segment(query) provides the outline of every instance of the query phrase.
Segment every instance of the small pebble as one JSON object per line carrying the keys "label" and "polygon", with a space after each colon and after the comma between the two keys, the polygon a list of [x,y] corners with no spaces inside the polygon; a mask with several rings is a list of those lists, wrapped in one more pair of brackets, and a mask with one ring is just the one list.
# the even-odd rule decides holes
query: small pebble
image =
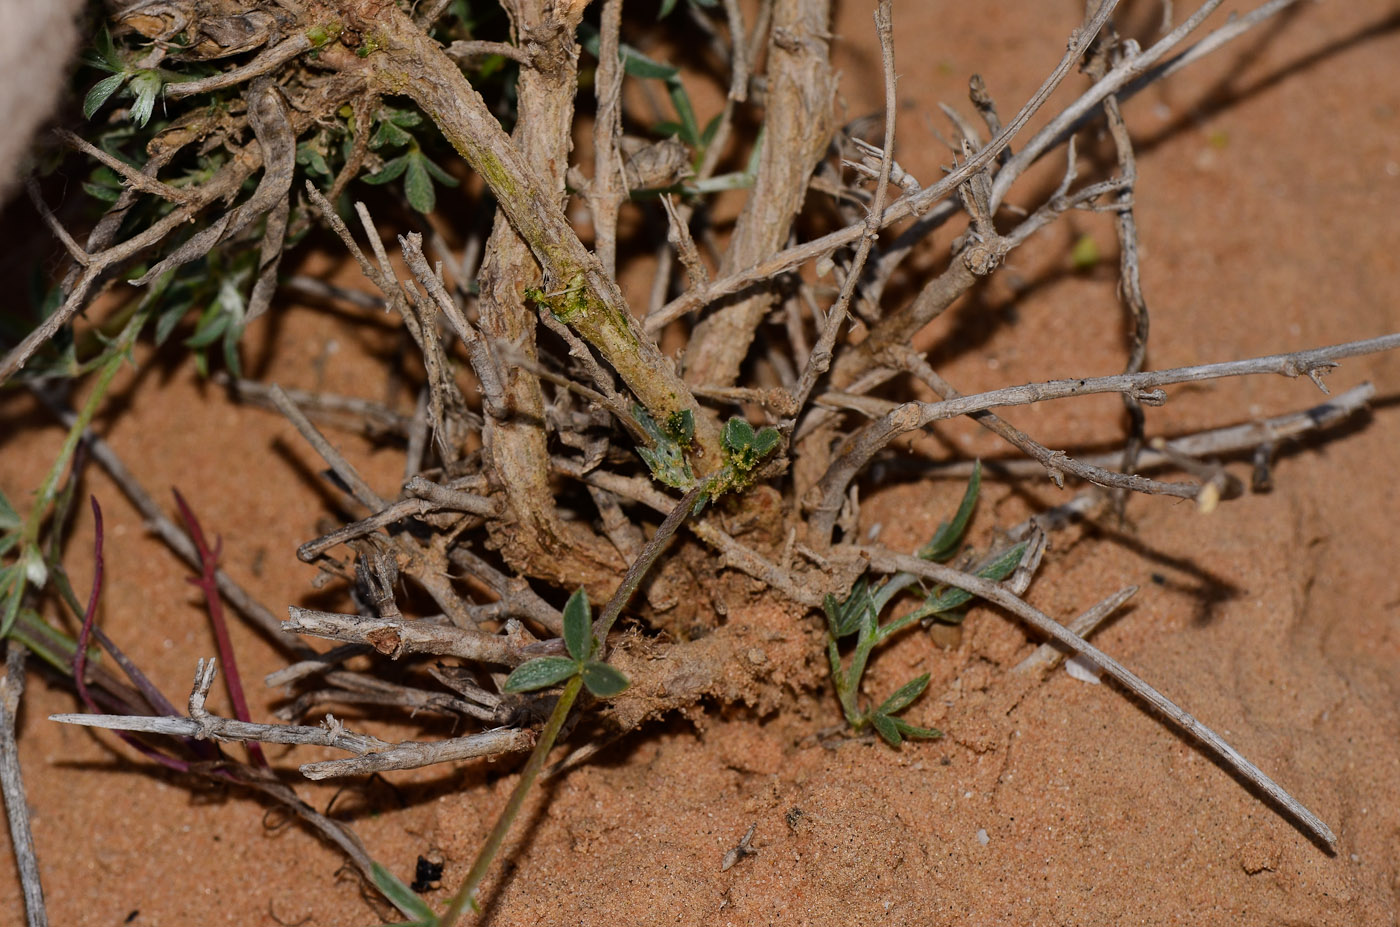
{"label": "small pebble", "polygon": [[990,839],[986,829],[979,829],[976,836],[979,843],[984,846],[988,845]]}

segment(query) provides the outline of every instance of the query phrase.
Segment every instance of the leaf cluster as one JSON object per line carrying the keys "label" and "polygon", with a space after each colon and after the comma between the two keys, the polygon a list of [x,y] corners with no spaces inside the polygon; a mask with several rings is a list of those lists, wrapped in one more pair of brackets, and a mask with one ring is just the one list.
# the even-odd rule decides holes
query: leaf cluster
{"label": "leaf cluster", "polygon": [[[726,422],[722,432],[723,463],[717,472],[708,477],[705,491],[700,494],[696,506],[697,514],[712,498],[745,489],[752,481],[759,464],[777,449],[783,441],[780,432],[769,425],[756,429],[742,417],[734,416]],[[654,478],[668,486],[688,490],[696,486],[696,478],[686,453],[694,437],[694,417],[688,409],[674,414],[662,427],[639,405],[634,405],[632,413],[651,442],[649,446],[637,446],[637,453],[647,465]]]}
{"label": "leaf cluster", "polygon": [[[718,130],[721,117],[717,114],[701,129],[694,106],[685,87],[679,68],[652,59],[636,48],[626,43],[621,43],[619,48],[625,72],[631,77],[662,82],[676,115],[675,119],[656,122],[649,129],[656,136],[677,138],[694,152],[696,165],[703,160],[705,152]],[[597,29],[587,22],[578,29],[581,46],[595,58],[599,57],[601,40]]]}
{"label": "leaf cluster", "polygon": [[85,95],[82,110],[84,118],[90,119],[112,98],[120,91],[134,99],[127,116],[136,127],[144,128],[150,120],[165,87],[168,83],[194,79],[198,73],[179,73],[159,67],[143,67],[134,61],[135,55],[127,50],[118,48],[104,23],[96,38],[93,49],[83,56],[83,63],[109,74],[92,86]]}
{"label": "leaf cluster", "polygon": [[[940,586],[927,590],[922,605],[881,626],[878,616],[894,597],[917,581],[911,574],[899,573],[873,587],[865,576],[858,580],[845,600],[826,595],[824,610],[827,620],[827,651],[830,668],[844,715],[854,731],[871,725],[887,743],[897,748],[905,737],[932,738],[942,736],[938,730],[917,727],[895,716],[921,696],[931,679],[927,673],[909,681],[878,705],[863,710],[857,703],[861,680],[872,651],[915,623],[926,618],[950,624],[961,623],[964,614],[957,610],[971,600],[972,594],[955,587]],[[940,524],[933,538],[917,552],[920,558],[943,563],[956,556],[980,493],[981,463],[977,463],[953,519]],[[974,572],[980,577],[998,582],[1016,569],[1026,548],[1020,544],[987,559]],[[849,666],[841,663],[840,642],[855,638]]]}
{"label": "leaf cluster", "polygon": [[458,181],[425,154],[423,147],[414,131],[424,126],[423,117],[416,111],[385,106],[380,109],[368,147],[375,152],[399,152],[382,163],[377,171],[362,177],[363,182],[374,185],[383,185],[402,178],[405,198],[414,209],[423,214],[431,213],[436,208],[436,195],[434,182],[450,188],[458,187]]}

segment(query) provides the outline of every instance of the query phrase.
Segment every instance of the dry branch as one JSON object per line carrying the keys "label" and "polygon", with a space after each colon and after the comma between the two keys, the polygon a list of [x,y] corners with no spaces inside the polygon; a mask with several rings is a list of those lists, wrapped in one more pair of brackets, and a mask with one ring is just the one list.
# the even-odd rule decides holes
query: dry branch
{"label": "dry branch", "polygon": [[11,639],[7,642],[4,674],[0,679],[0,792],[8,818],[11,843],[19,873],[28,927],[46,927],[48,921],[37,857],[33,841],[28,802],[21,771],[15,733],[19,705],[24,685],[26,650],[18,641]]}
{"label": "dry branch", "polygon": [[408,654],[425,653],[443,656],[453,656],[478,662],[515,665],[527,658],[505,638],[473,629],[421,620],[340,614],[290,606],[287,628],[294,632],[346,642],[367,644],[382,653],[397,659]]}
{"label": "dry branch", "polygon": [[[857,473],[881,450],[898,437],[943,419],[985,412],[989,409],[1106,392],[1127,394],[1146,404],[1161,404],[1166,398],[1160,387],[1165,385],[1259,374],[1275,374],[1291,377],[1307,375],[1325,392],[1320,376],[1341,359],[1400,348],[1400,333],[1322,348],[1221,363],[1093,378],[1063,379],[1002,389],[930,403],[906,401],[860,432],[828,469],[820,484],[822,521],[815,523],[813,538],[819,543],[830,537],[831,511]],[[1197,490],[1187,484],[1155,484],[1159,487],[1183,487],[1163,491],[1192,498]],[[1059,469],[1069,469],[1068,462],[1058,459],[1047,462]]]}
{"label": "dry branch", "polygon": [[1009,592],[1000,584],[915,557],[893,553],[879,548],[855,546],[849,550],[879,572],[909,572],[936,582],[962,589],[1003,607],[1041,633],[1098,665],[1110,676],[1205,748],[1220,762],[1259,789],[1280,809],[1332,852],[1336,850],[1336,837],[1327,825],[1214,732],[1115,660],[1051,618]]}
{"label": "dry branch", "polygon": [[520,730],[497,730],[436,742],[414,742],[390,743],[371,736],[347,731],[342,723],[328,714],[322,726],[261,724],[224,718],[207,713],[202,706],[213,678],[214,660],[200,661],[190,699],[190,717],[75,714],[51,714],[51,721],[104,729],[229,742],[248,742],[324,746],[355,754],[353,758],[303,764],[299,769],[307,778],[318,779],[417,768],[443,762],[529,750],[536,740],[532,732]]}

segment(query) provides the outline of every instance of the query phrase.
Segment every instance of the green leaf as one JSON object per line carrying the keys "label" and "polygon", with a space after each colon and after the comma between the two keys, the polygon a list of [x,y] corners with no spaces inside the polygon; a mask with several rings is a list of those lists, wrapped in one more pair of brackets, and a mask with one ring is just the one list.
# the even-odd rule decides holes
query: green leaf
{"label": "green leaf", "polygon": [[713,140],[723,120],[723,113],[721,112],[713,117],[707,124],[701,134],[702,147],[707,149]]}
{"label": "green leaf", "polygon": [[593,661],[582,666],[582,675],[584,684],[593,695],[600,698],[611,698],[626,690],[631,683],[622,672],[609,664]]}
{"label": "green leaf", "polygon": [[624,43],[621,47],[625,72],[631,76],[644,79],[670,80],[678,76],[679,71],[676,67],[653,60],[636,49]]}
{"label": "green leaf", "polygon": [[902,741],[900,731],[893,719],[877,712],[869,716],[869,720],[883,739],[892,747],[899,747]]}
{"label": "green leaf", "polygon": [[403,174],[408,165],[409,155],[402,155],[383,164],[380,170],[374,174],[361,176],[361,181],[374,185],[380,185],[388,183],[396,179]]}
{"label": "green leaf", "polygon": [[918,727],[898,718],[891,718],[892,723],[901,734],[907,737],[919,739],[936,739],[943,737],[943,732],[937,729]]}
{"label": "green leaf", "polygon": [[[975,575],[984,579],[999,581],[1011,574],[1019,564],[1026,547],[1024,542],[1013,547],[977,571]],[[947,587],[928,598],[924,606],[918,610],[925,615],[943,613],[959,607],[972,599],[974,594],[954,587]]]}
{"label": "green leaf", "polygon": [[655,478],[667,485],[688,490],[696,483],[693,471],[680,445],[655,422],[642,406],[634,404],[632,411],[634,417],[652,442],[652,447],[637,446],[638,454],[648,466]]}
{"label": "green leaf", "polygon": [[90,119],[102,106],[123,84],[127,79],[127,75],[123,73],[117,73],[103,79],[93,86],[85,97],[82,110],[85,119]]}
{"label": "green leaf", "polygon": [[581,586],[569,599],[563,611],[563,631],[567,651],[575,661],[581,663],[590,657],[594,649],[594,640],[592,632],[592,619],[591,610],[585,590]]}
{"label": "green leaf", "polygon": [[892,715],[906,708],[917,698],[921,695],[930,682],[930,675],[926,673],[905,684],[882,703],[877,710],[877,714]]}
{"label": "green leaf", "polygon": [[676,5],[677,0],[663,0],[657,18],[658,20],[663,19],[671,13]]}
{"label": "green leaf", "polygon": [[732,452],[748,449],[754,443],[756,436],[755,431],[749,423],[742,418],[735,416],[728,420],[724,428],[722,438],[724,445]]}
{"label": "green leaf", "polygon": [[382,117],[397,126],[403,128],[413,128],[422,124],[423,118],[419,112],[407,109],[390,109],[381,111]]}
{"label": "green leaf", "polygon": [[449,174],[438,165],[428,158],[424,157],[423,162],[424,166],[430,175],[439,183],[450,188],[456,188],[459,184],[458,179]]}
{"label": "green leaf", "polygon": [[23,564],[16,563],[0,570],[0,637],[6,636],[14,622],[20,606],[25,585],[25,576]]}
{"label": "green leaf", "polygon": [[245,326],[230,324],[226,329],[223,341],[223,353],[226,367],[232,377],[239,378],[243,376],[240,359],[237,348]]}
{"label": "green leaf", "polygon": [[206,311],[196,329],[195,333],[185,340],[184,345],[191,348],[203,348],[212,344],[222,336],[230,321],[230,315],[217,310],[217,305],[212,307],[213,312]]}
{"label": "green leaf", "polygon": [[191,307],[191,303],[187,299],[182,299],[170,306],[162,309],[157,321],[154,337],[156,345],[161,345],[166,341]]}
{"label": "green leaf", "polygon": [[22,524],[22,520],[3,493],[0,493],[0,531],[10,531],[18,527]]}
{"label": "green leaf", "polygon": [[995,581],[1001,581],[1011,574],[1018,567],[1028,544],[1024,542],[1014,546],[979,570],[977,576]]}
{"label": "green leaf", "polygon": [[832,638],[840,640],[859,630],[862,618],[866,613],[874,610],[874,604],[869,589],[868,579],[863,576],[853,585],[851,593],[844,601],[838,602],[830,593],[825,597],[823,606],[827,616],[829,629]]}
{"label": "green leaf", "polygon": [[475,68],[478,81],[482,81],[503,70],[510,62],[504,55],[492,54],[483,57],[477,61]]}
{"label": "green leaf", "polygon": [[[9,638],[19,641],[33,653],[61,673],[71,674],[72,657],[76,649],[76,641],[54,629],[32,609],[22,607],[7,634]],[[89,660],[96,661],[100,655],[97,650],[89,650]]]}
{"label": "green leaf", "polygon": [[667,80],[667,89],[680,120],[682,128],[680,134],[680,139],[693,148],[698,149],[701,145],[701,135],[694,109],[681,81],[678,75]]}
{"label": "green leaf", "polygon": [[83,182],[81,186],[84,191],[89,195],[98,200],[105,203],[114,203],[120,198],[121,192],[119,189],[89,182]]}
{"label": "green leaf", "polygon": [[780,433],[774,427],[765,427],[759,430],[751,447],[759,459],[767,456],[773,449],[777,447],[781,439]]}
{"label": "green leaf", "polygon": [[[680,72],[677,68],[653,60],[634,47],[622,42],[619,49],[623,61],[625,73],[637,78],[668,80],[676,76]],[[580,43],[595,59],[600,57],[600,37],[597,27],[589,23],[580,24],[578,32]]]}
{"label": "green leaf", "polygon": [[413,137],[393,122],[388,120],[382,120],[378,124],[375,132],[368,143],[371,150],[378,150],[383,147],[405,147],[413,142]]}
{"label": "green leaf", "polygon": [[404,186],[406,197],[413,208],[423,214],[431,213],[435,207],[435,192],[431,177],[424,165],[427,161],[421,153],[413,152],[408,157]]}
{"label": "green leaf", "polygon": [[298,144],[295,157],[296,163],[304,167],[311,173],[327,177],[331,175],[331,170],[322,152],[313,141],[305,141]]}
{"label": "green leaf", "polygon": [[436,923],[437,917],[425,900],[378,862],[373,862],[371,871],[374,883],[381,893],[405,915],[419,922]]}
{"label": "green leaf", "polygon": [[672,414],[668,419],[665,428],[666,434],[681,446],[687,446],[692,442],[694,435],[694,417],[691,410],[687,409]]}
{"label": "green leaf", "polygon": [[981,467],[980,460],[975,462],[973,471],[962,499],[952,521],[940,525],[933,539],[918,552],[920,559],[942,562],[952,557],[960,540],[964,533],[974,509],[980,492]]}
{"label": "green leaf", "polygon": [[506,692],[513,693],[533,691],[558,684],[578,672],[580,668],[579,662],[567,657],[551,656],[530,661],[516,668],[507,678],[504,688]]}
{"label": "green leaf", "polygon": [[114,45],[110,32],[104,22],[94,40],[96,55],[89,54],[85,56],[85,61],[93,66],[106,70],[116,71],[122,68],[123,63]]}

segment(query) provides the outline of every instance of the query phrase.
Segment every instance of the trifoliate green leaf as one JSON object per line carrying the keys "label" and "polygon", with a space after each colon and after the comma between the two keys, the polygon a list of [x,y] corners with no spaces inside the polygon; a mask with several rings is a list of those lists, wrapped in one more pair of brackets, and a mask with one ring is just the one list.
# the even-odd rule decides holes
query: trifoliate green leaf
{"label": "trifoliate green leaf", "polygon": [[156,70],[145,70],[137,73],[131,80],[131,89],[135,96],[135,102],[131,108],[130,115],[134,124],[139,127],[144,127],[152,115],[156,101],[164,84],[162,77]]}
{"label": "trifoliate green leaf", "polygon": [[829,632],[834,639],[841,639],[855,633],[860,627],[862,618],[866,613],[874,610],[874,604],[869,589],[869,583],[867,577],[860,577],[853,586],[851,593],[844,601],[838,602],[830,593],[826,596],[823,605],[828,621]]}

